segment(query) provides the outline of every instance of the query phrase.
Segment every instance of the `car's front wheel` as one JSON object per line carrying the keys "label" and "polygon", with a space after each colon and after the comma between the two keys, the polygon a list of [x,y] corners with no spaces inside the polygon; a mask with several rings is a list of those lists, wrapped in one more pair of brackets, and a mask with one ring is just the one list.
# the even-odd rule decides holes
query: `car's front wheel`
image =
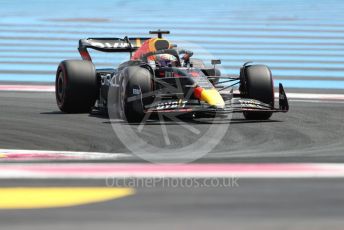
{"label": "car's front wheel", "polygon": [[124,92],[124,96],[122,99],[123,107],[126,120],[131,123],[134,122],[142,122],[144,118],[145,114],[145,105],[150,104],[153,99],[151,94],[150,94],[153,90],[152,79],[150,71],[144,68],[136,66],[130,66],[125,71],[125,79],[122,79],[127,82],[122,90]]}
{"label": "car's front wheel", "polygon": [[[244,67],[241,78],[241,84],[244,84],[243,87],[239,87],[245,92],[241,92],[248,98],[260,101],[271,106],[272,109],[274,106],[274,89],[272,75],[270,70],[267,66],[261,65],[253,65]],[[243,114],[246,119],[251,120],[267,120],[272,116],[272,112],[268,111],[247,111],[243,113]]]}

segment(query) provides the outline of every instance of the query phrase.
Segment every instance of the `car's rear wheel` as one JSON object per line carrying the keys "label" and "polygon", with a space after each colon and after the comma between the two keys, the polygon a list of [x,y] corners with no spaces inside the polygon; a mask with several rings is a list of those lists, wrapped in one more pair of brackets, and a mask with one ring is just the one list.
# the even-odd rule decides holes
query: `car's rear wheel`
{"label": "car's rear wheel", "polygon": [[[248,98],[260,101],[271,106],[272,109],[274,106],[274,92],[272,75],[270,70],[267,66],[261,65],[254,65],[250,66],[244,67],[241,78],[241,84],[244,84],[244,87],[239,88],[244,91],[243,94]],[[243,113],[243,114],[246,119],[251,120],[267,120],[272,116],[272,112],[266,111],[247,111]]]}
{"label": "car's rear wheel", "polygon": [[96,71],[94,66],[91,61],[74,60],[65,60],[60,63],[57,70],[56,76],[55,87],[55,91],[57,104],[60,110],[67,113],[77,113],[90,112],[93,105],[94,105],[98,95],[99,89],[97,81]]}
{"label": "car's rear wheel", "polygon": [[126,76],[125,80],[127,81],[124,91],[125,92],[123,100],[124,108],[124,112],[126,120],[131,123],[135,122],[135,123],[143,121],[145,114],[145,105],[152,103],[153,97],[149,93],[153,91],[152,80],[151,74],[149,70],[137,66],[127,67],[126,72],[125,71]]}

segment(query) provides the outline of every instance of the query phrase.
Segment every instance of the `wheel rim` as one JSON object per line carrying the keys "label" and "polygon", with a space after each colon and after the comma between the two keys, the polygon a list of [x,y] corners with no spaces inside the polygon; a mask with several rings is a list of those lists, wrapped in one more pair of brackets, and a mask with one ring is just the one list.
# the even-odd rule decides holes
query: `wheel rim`
{"label": "wheel rim", "polygon": [[58,76],[57,85],[56,89],[57,97],[59,104],[62,104],[64,100],[65,90],[65,86],[64,75],[62,71],[61,71]]}

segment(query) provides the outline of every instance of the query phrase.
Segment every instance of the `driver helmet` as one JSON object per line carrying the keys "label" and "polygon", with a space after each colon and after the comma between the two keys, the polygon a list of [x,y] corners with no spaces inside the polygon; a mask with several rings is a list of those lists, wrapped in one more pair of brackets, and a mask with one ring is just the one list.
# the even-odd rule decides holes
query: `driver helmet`
{"label": "driver helmet", "polygon": [[156,55],[156,60],[157,64],[161,67],[166,67],[170,65],[175,66],[176,66],[177,58],[174,56],[170,54],[160,54]]}

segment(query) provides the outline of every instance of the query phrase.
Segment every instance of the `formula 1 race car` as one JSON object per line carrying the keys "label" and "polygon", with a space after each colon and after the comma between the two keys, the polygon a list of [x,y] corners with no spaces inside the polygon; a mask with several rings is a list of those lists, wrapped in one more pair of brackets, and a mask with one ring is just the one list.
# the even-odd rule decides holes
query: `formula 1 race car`
{"label": "formula 1 race car", "polygon": [[[156,38],[92,38],[80,40],[78,48],[83,60],[65,60],[60,63],[56,75],[56,96],[57,104],[60,110],[67,113],[76,113],[89,112],[93,110],[106,111],[110,108],[115,109],[121,117],[129,122],[139,122],[147,120],[151,114],[163,114],[190,115],[195,118],[202,117],[213,117],[231,113],[242,113],[246,119],[261,120],[269,119],[274,112],[287,112],[289,108],[288,101],[283,86],[279,83],[279,107],[275,108],[274,86],[271,71],[267,66],[247,63],[241,68],[239,76],[232,76],[222,75],[216,65],[221,64],[221,60],[211,60],[212,66],[207,68],[201,60],[190,58],[180,58],[180,51],[166,39],[162,38],[162,34],[169,34],[169,31],[157,31],[150,31],[150,34],[158,34]],[[112,69],[96,69],[88,52],[88,48],[104,52],[127,52],[131,55],[129,60]],[[239,86],[237,90],[233,90],[235,86]]]}

